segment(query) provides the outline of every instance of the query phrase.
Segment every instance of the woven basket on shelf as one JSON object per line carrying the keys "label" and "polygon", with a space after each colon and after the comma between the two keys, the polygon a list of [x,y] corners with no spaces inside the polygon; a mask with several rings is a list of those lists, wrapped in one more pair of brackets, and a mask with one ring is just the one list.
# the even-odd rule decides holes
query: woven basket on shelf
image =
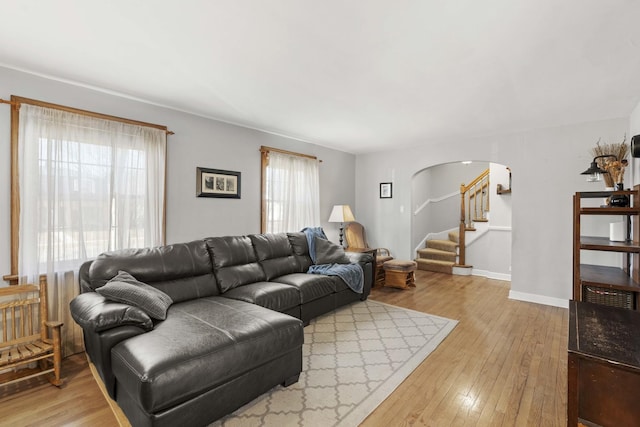
{"label": "woven basket on shelf", "polygon": [[635,308],[634,293],[629,291],[610,289],[592,286],[584,286],[584,301],[632,310],[636,309]]}

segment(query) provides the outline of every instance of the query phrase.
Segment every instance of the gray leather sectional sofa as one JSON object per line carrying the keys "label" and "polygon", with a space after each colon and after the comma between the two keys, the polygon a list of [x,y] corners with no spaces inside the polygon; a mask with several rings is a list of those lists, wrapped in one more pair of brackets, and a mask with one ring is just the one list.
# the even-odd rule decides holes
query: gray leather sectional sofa
{"label": "gray leather sectional sofa", "polygon": [[[367,254],[347,253],[352,262],[358,262],[364,270],[364,292],[356,294],[337,276],[306,274],[311,262],[306,238],[303,232],[208,238],[187,243],[106,253],[83,265],[80,270],[81,293],[71,304],[72,316],[83,328],[86,351],[101,377],[111,397],[116,400],[134,426],[206,425],[242,406],[278,384],[286,386],[296,382],[302,369],[303,326],[315,317],[348,303],[367,298],[373,282],[373,259]],[[95,291],[120,272],[124,271],[170,296],[173,302],[166,312],[166,320],[154,320],[138,307],[111,301]]]}

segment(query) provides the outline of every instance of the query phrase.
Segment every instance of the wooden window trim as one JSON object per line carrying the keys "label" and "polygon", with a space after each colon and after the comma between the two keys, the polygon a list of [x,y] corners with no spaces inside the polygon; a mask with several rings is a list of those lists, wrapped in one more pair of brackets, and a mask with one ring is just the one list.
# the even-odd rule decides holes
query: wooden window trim
{"label": "wooden window trim", "polygon": [[[86,116],[129,124],[148,127],[163,130],[169,135],[175,134],[166,127],[166,126],[133,120],[105,114],[60,105],[22,97],[11,95],[11,117],[10,121],[11,125],[11,146],[10,150],[11,162],[11,175],[10,179],[11,195],[11,228],[10,232],[11,246],[11,274],[3,277],[6,280],[17,278],[18,272],[19,234],[20,201],[18,169],[18,140],[19,118],[19,110],[22,103],[48,108],[60,110]],[[167,154],[165,145],[165,174],[163,210],[163,240],[166,240],[166,205],[167,183]]]}
{"label": "wooden window trim", "polygon": [[295,156],[313,159],[322,162],[315,156],[290,151],[266,146],[261,146],[260,150],[261,154],[261,233],[266,233],[267,229],[267,215],[266,211],[267,207],[266,192],[266,169],[269,163],[269,152],[275,152]]}

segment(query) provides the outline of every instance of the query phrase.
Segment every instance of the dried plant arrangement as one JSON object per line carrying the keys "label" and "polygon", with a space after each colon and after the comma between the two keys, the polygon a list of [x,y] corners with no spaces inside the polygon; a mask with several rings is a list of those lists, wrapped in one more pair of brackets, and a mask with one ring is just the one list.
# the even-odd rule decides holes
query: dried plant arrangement
{"label": "dried plant arrangement", "polygon": [[601,144],[601,140],[599,139],[595,146],[591,151],[591,153],[594,157],[606,155],[612,155],[616,156],[617,160],[610,158],[601,158],[597,159],[598,167],[609,172],[603,175],[606,187],[614,187],[616,183],[622,183],[625,169],[628,163],[627,157],[629,153],[629,144],[626,143],[626,133],[622,142],[620,143]]}

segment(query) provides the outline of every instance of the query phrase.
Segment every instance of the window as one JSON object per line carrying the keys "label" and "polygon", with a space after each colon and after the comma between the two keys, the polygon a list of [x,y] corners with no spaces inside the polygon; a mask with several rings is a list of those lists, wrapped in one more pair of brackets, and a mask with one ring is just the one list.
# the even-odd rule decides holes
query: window
{"label": "window", "polygon": [[166,128],[12,96],[12,273],[24,282],[37,282],[38,275],[46,275],[52,311],[66,325],[63,331],[64,353],[69,354],[78,350],[75,338],[64,335],[73,335],[74,322],[67,318],[69,301],[77,294],[77,273],[82,263],[106,251],[128,248],[161,245],[164,241]]}
{"label": "window", "polygon": [[262,232],[272,233],[298,231],[306,227],[319,226],[319,174],[318,161],[316,157],[266,147],[262,147],[262,208],[261,212],[262,222]]}

